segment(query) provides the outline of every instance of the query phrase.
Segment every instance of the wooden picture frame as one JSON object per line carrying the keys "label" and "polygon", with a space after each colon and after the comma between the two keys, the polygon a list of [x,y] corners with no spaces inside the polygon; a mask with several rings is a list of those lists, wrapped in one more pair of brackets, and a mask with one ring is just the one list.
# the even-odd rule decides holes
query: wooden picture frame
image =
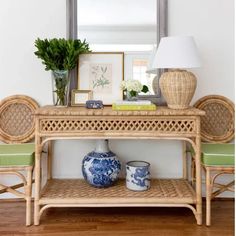
{"label": "wooden picture frame", "polygon": [[114,102],[118,100],[123,100],[123,92],[120,87],[121,83],[124,79],[124,52],[91,52],[93,53],[88,53],[80,55],[78,62],[78,89],[87,90],[92,90],[93,94],[93,100],[102,100],[104,105],[110,105]]}
{"label": "wooden picture frame", "polygon": [[71,94],[71,106],[83,106],[85,105],[87,100],[91,100],[92,98],[92,91],[90,90],[83,90],[73,89],[71,92],[72,96]]}

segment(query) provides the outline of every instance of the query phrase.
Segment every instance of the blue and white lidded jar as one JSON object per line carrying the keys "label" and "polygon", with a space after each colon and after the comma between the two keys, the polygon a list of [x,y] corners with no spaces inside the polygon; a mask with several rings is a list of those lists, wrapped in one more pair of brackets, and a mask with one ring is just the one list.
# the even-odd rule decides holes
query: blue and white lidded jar
{"label": "blue and white lidded jar", "polygon": [[95,150],[87,154],[84,158],[82,162],[82,171],[84,178],[87,182],[93,186],[98,187],[108,187],[114,184],[114,183],[118,178],[119,173],[121,169],[121,165],[120,162],[114,153],[109,150],[108,144],[108,140],[99,140],[96,142],[96,146]]}
{"label": "blue and white lidded jar", "polygon": [[144,191],[149,189],[150,187],[150,165],[148,162],[142,161],[131,161],[126,164],[126,187],[131,190],[138,191]]}

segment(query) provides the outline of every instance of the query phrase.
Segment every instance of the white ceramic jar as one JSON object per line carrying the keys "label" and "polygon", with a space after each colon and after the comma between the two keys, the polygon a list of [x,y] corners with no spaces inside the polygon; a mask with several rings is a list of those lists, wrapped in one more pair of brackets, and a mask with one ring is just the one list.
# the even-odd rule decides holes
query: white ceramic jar
{"label": "white ceramic jar", "polygon": [[131,190],[136,191],[144,191],[149,189],[150,187],[150,165],[148,162],[142,161],[131,161],[127,163],[126,164],[126,187]]}

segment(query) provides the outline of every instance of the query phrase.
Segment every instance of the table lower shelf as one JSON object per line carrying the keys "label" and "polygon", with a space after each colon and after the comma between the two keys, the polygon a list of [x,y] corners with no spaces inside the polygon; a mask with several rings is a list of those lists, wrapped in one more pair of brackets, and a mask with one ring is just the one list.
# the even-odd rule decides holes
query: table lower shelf
{"label": "table lower shelf", "polygon": [[41,195],[39,202],[40,205],[55,204],[67,204],[83,206],[116,206],[140,206],[164,204],[196,204],[196,197],[195,192],[191,186],[186,180],[180,179],[151,179],[151,187],[148,191],[138,192],[132,191],[126,188],[125,184],[125,180],[119,180],[114,186],[107,188],[97,188],[90,186],[84,179],[53,179],[48,181]]}

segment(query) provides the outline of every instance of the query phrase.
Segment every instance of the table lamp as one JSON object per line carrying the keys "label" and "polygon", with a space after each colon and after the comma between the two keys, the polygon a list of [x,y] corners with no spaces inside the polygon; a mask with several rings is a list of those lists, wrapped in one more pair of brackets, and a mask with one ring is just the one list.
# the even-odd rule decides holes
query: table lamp
{"label": "table lamp", "polygon": [[201,66],[200,60],[197,52],[197,48],[195,43],[193,37],[189,36],[176,36],[172,37],[162,37],[155,56],[153,61],[152,68],[157,68],[170,69],[169,71],[162,74],[160,78],[160,88],[169,108],[176,109],[184,109],[188,108],[195,91],[197,83],[197,80],[194,74],[183,69],[190,68],[195,68]]}

